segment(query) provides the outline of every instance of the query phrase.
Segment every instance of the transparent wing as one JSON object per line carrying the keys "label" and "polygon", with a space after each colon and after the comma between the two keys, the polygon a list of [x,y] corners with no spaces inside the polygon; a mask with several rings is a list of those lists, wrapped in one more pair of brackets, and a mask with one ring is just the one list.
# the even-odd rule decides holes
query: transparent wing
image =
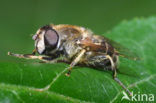
{"label": "transparent wing", "polygon": [[105,40],[116,49],[120,56],[133,60],[140,60],[140,57],[135,53],[129,49],[116,42],[105,37],[104,38]]}

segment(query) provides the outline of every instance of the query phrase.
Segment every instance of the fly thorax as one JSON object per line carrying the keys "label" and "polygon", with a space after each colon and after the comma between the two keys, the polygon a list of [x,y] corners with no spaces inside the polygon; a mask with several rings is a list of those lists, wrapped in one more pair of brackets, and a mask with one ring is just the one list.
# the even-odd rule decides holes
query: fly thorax
{"label": "fly thorax", "polygon": [[77,54],[77,52],[78,54],[81,49],[79,46],[72,42],[66,42],[64,45],[64,49],[63,49],[66,56],[66,57],[71,58]]}

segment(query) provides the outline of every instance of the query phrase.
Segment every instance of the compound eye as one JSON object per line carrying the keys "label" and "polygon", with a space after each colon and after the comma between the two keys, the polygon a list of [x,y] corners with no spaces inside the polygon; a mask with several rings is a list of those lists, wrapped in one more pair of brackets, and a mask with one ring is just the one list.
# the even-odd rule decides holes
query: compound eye
{"label": "compound eye", "polygon": [[58,39],[59,38],[57,32],[55,30],[51,29],[47,30],[44,36],[45,38],[44,42],[45,40],[45,46],[48,47],[53,47],[57,45]]}

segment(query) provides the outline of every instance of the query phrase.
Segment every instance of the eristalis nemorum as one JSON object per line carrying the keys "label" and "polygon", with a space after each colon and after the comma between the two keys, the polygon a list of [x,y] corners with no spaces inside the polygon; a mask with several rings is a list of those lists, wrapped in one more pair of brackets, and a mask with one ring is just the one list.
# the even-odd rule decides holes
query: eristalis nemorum
{"label": "eristalis nemorum", "polygon": [[[50,24],[52,25],[47,25],[42,27],[38,29],[36,33],[33,37],[33,40],[35,40],[35,49],[34,49],[32,54],[16,54],[8,52],[8,55],[15,56],[20,58],[35,59],[39,59],[44,62],[49,63],[55,63],[62,62],[69,63],[69,70],[66,74],[66,76],[70,76],[71,72],[71,69],[76,65],[80,65],[92,67],[97,68],[104,70],[111,70],[113,73],[113,79],[118,83],[126,90],[129,95],[131,95],[131,93],[117,77],[117,67],[119,59],[119,56],[123,56],[132,59],[138,59],[134,56],[130,55],[129,50],[127,50],[119,44],[113,41],[108,39],[108,38],[97,35],[96,35],[90,30],[83,27],[71,25],[62,24],[58,25]],[[35,56],[36,52],[38,52],[39,56]]]}

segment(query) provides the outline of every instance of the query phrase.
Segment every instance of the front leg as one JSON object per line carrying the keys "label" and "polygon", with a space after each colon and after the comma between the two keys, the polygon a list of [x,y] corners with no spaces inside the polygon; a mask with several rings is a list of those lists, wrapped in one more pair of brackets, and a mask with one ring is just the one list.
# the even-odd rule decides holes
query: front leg
{"label": "front leg", "polygon": [[37,49],[34,49],[32,55],[35,55],[37,51]]}
{"label": "front leg", "polygon": [[8,51],[8,55],[13,56],[20,58],[31,59],[38,59],[43,61],[47,61],[52,60],[52,57],[46,56],[36,56],[32,54],[16,54],[9,52]]}
{"label": "front leg", "polygon": [[69,70],[67,74],[66,72],[66,76],[70,76],[72,67],[73,67],[78,63],[85,53],[87,51],[84,49],[82,49],[78,55],[72,62],[69,67]]}
{"label": "front leg", "polygon": [[38,57],[34,56],[35,55],[37,51],[36,47],[31,54],[16,54],[9,52],[8,51],[8,55],[13,56],[20,58],[35,59]]}
{"label": "front leg", "polygon": [[36,56],[32,54],[16,54],[9,52],[8,51],[8,55],[13,56],[20,58],[31,59],[37,59],[41,60],[41,63],[50,63],[50,64],[64,62],[65,63],[69,63],[69,61],[62,57],[63,58],[54,58],[50,56]]}

